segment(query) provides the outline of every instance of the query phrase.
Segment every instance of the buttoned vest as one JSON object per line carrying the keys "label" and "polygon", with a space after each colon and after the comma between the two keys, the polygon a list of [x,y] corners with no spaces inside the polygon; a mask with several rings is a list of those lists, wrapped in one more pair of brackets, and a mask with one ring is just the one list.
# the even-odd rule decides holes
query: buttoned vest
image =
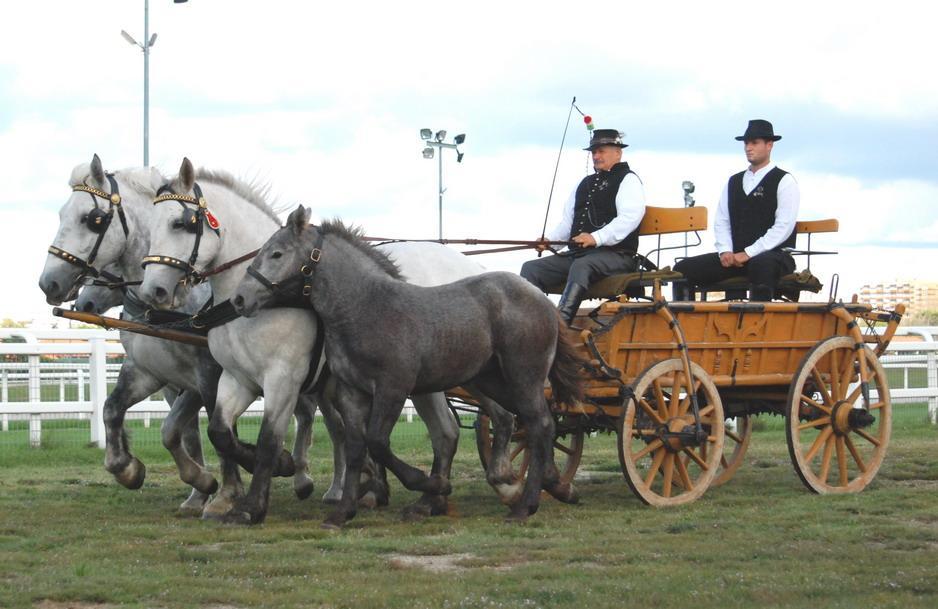
{"label": "buttoned vest", "polygon": [[[730,220],[733,252],[741,252],[760,238],[775,224],[775,216],[778,204],[778,185],[787,172],[776,167],[767,173],[755,188],[747,195],[743,188],[743,172],[733,175],[728,181],[728,207]],[[795,247],[795,233],[793,229],[791,234],[774,249],[778,250],[785,247]]]}
{"label": "buttoned vest", "polygon": [[[616,197],[622,181],[628,173],[633,173],[626,162],[616,163],[609,171],[598,172],[583,179],[578,186],[575,195],[575,204],[570,238],[584,232],[591,233],[607,225],[617,217]],[[622,241],[609,247],[614,250],[635,253],[638,248],[638,227]]]}

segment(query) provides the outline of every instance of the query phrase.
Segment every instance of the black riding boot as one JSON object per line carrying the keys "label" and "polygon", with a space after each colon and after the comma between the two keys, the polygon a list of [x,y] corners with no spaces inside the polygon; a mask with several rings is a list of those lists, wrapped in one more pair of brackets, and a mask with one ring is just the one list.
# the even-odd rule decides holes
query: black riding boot
{"label": "black riding boot", "polygon": [[568,283],[558,303],[558,307],[562,319],[570,326],[579,308],[579,307],[587,292],[587,288],[575,283]]}

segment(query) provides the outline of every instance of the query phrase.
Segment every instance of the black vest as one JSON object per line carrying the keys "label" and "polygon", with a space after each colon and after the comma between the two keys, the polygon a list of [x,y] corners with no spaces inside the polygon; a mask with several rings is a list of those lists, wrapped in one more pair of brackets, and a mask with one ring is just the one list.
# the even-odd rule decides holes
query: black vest
{"label": "black vest", "polygon": [[[775,215],[778,203],[778,185],[787,172],[776,167],[767,173],[750,194],[746,196],[743,186],[743,172],[733,175],[728,181],[728,206],[731,230],[733,252],[741,252],[760,238],[775,224]],[[794,231],[774,249],[786,247],[795,248],[796,236]]]}
{"label": "black vest", "polygon": [[[583,232],[591,233],[605,226],[617,217],[616,198],[621,183],[627,174],[633,173],[626,162],[616,163],[609,171],[601,171],[583,179],[578,186],[575,195],[575,204],[570,239]],[[617,251],[638,252],[638,227],[622,241],[609,247]]]}

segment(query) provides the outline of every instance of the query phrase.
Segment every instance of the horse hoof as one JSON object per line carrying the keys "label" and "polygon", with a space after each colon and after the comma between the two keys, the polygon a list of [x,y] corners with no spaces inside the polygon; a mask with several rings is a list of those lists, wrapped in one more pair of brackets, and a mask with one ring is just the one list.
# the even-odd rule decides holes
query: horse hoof
{"label": "horse hoof", "polygon": [[211,495],[216,493],[219,487],[219,484],[215,477],[206,472],[202,472],[192,482],[185,481],[202,493],[206,495]]}
{"label": "horse hoof", "polygon": [[294,481],[294,493],[299,500],[304,500],[310,497],[314,489],[314,482],[309,478],[307,477],[298,482]]}
{"label": "horse hoof", "polygon": [[342,528],[345,522],[351,518],[354,514],[347,516],[343,513],[339,512],[333,512],[320,524],[322,529],[338,530]]}
{"label": "horse hoof", "polygon": [[450,495],[452,492],[452,487],[450,482],[448,479],[441,476],[436,475],[431,477],[434,482],[435,490],[436,492],[434,494],[446,496]]}
{"label": "horse hoof", "polygon": [[146,468],[144,464],[135,457],[134,457],[128,465],[121,471],[115,474],[116,480],[123,486],[132,490],[136,490],[142,487],[146,474]]}
{"label": "horse hoof", "polygon": [[294,476],[296,472],[295,464],[291,454],[283,449],[278,459],[274,475],[278,477],[287,477]]}
{"label": "horse hoof", "polygon": [[369,491],[363,495],[359,498],[358,503],[359,506],[368,509],[376,509],[378,506],[378,500],[376,495],[374,491]]}
{"label": "horse hoof", "polygon": [[250,513],[245,511],[233,509],[223,516],[222,521],[227,524],[244,525],[249,525],[254,522]]}
{"label": "horse hoof", "polygon": [[528,514],[521,512],[513,511],[506,516],[505,521],[508,524],[523,524],[527,522],[528,518]]}
{"label": "horse hoof", "polygon": [[523,484],[520,480],[512,484],[506,484],[504,483],[493,485],[499,497],[500,502],[507,506],[515,505],[520,499],[523,489]]}
{"label": "horse hoof", "polygon": [[342,496],[342,492],[333,492],[330,488],[330,491],[328,491],[323,495],[321,500],[324,504],[331,505],[337,505],[341,500]]}
{"label": "horse hoof", "polygon": [[564,484],[559,484],[551,488],[546,489],[550,495],[559,501],[568,504],[575,504],[579,503],[579,495],[575,486],[571,483]]}
{"label": "horse hoof", "polygon": [[203,507],[201,506],[191,505],[186,502],[177,507],[176,516],[187,518],[195,518],[203,515]]}
{"label": "horse hoof", "polygon": [[341,530],[342,526],[328,521],[325,521],[320,524],[320,528],[325,530],[329,530],[336,531]]}

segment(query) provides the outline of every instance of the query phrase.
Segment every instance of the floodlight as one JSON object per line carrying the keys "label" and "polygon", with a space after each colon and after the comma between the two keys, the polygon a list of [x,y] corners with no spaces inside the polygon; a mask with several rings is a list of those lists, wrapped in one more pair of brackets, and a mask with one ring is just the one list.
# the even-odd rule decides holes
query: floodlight
{"label": "floodlight", "polygon": [[423,158],[428,159],[432,159],[434,156],[434,150],[433,148],[428,146],[424,148],[422,152]]}
{"label": "floodlight", "polygon": [[432,136],[432,130],[428,128],[424,128],[420,130],[420,136],[422,140],[429,140]]}
{"label": "floodlight", "polygon": [[447,134],[446,130],[441,130],[436,132],[435,138],[438,142],[442,142],[445,138]]}
{"label": "floodlight", "polygon": [[456,145],[460,145],[464,143],[465,139],[465,134],[460,134],[454,137],[454,142]]}
{"label": "floodlight", "polygon": [[136,46],[140,46],[139,45],[135,39],[128,33],[124,30],[121,30],[121,34],[124,39],[129,43]]}
{"label": "floodlight", "polygon": [[461,163],[462,159],[463,159],[464,153],[460,152],[457,151],[457,162]]}
{"label": "floodlight", "polygon": [[178,4],[183,3],[185,3],[189,0],[174,0],[174,3]]}
{"label": "floodlight", "polygon": [[154,33],[151,37],[149,41],[147,46],[151,48],[154,44],[157,37],[157,33]]}
{"label": "floodlight", "polygon": [[682,189],[683,189],[685,193],[693,193],[695,190],[695,186],[693,182],[689,181],[684,181],[682,184]]}

